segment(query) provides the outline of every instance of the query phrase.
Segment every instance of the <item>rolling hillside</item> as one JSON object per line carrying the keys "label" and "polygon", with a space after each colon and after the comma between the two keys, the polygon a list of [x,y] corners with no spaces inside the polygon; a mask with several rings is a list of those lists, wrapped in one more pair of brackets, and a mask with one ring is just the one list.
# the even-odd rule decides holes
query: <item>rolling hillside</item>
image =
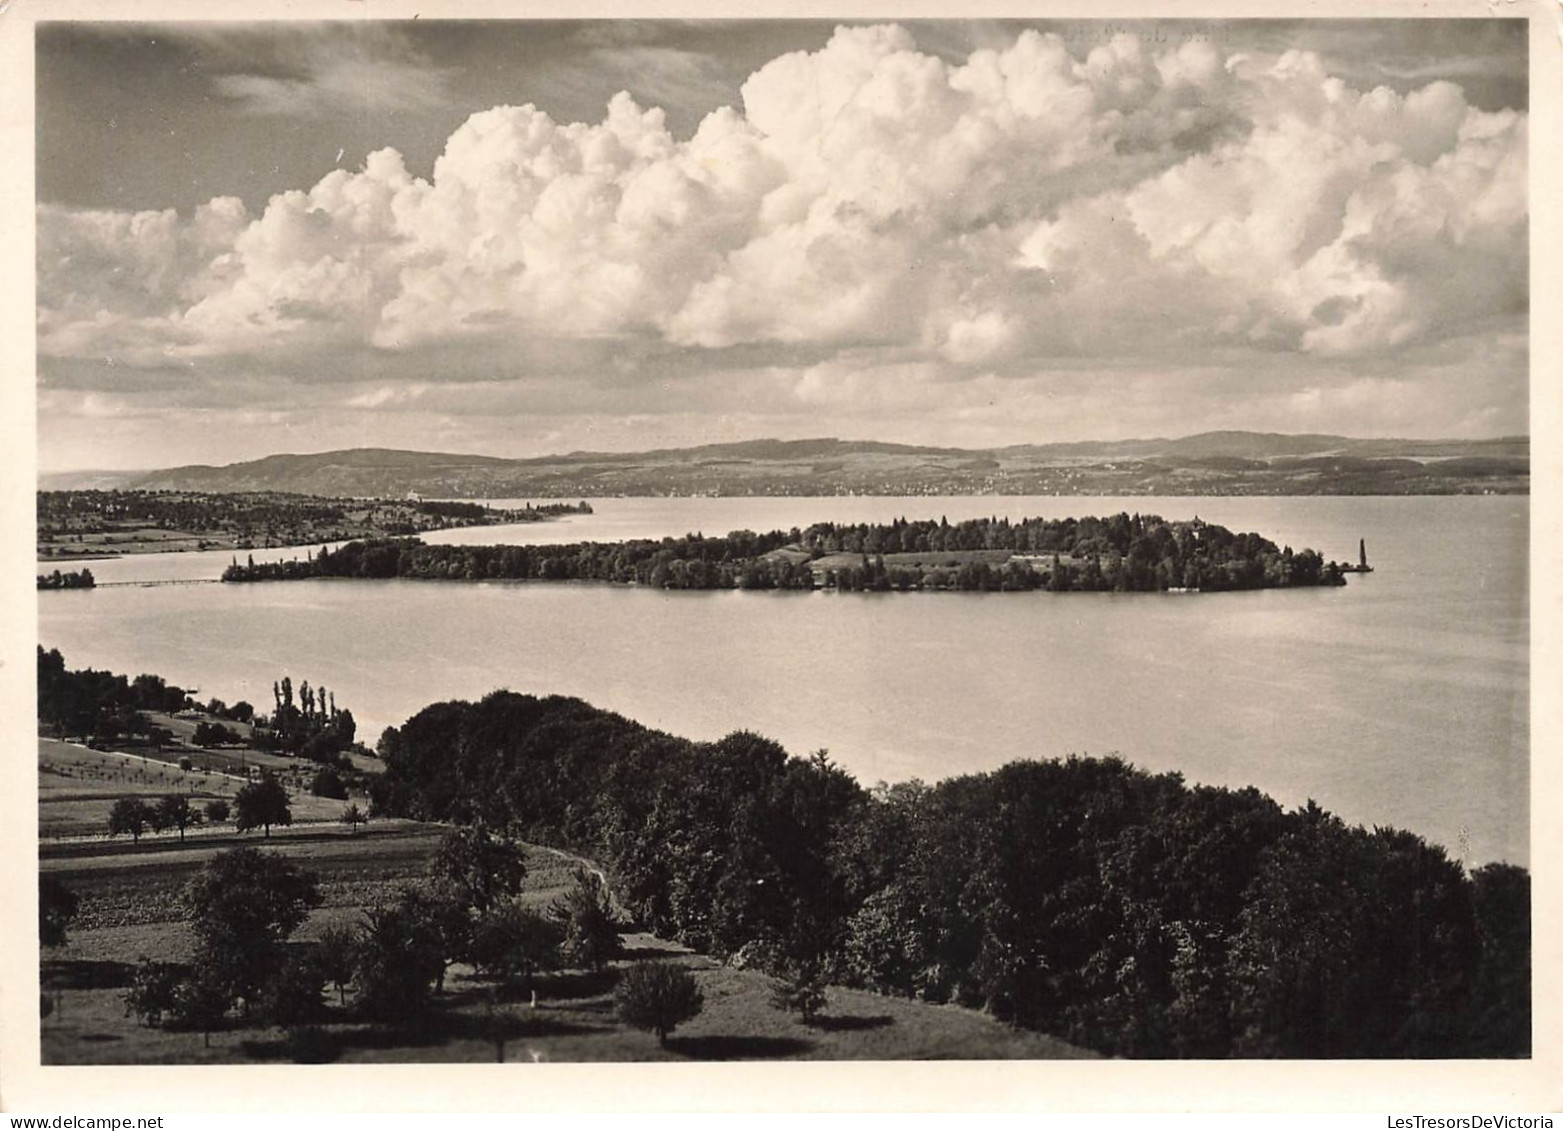
{"label": "rolling hillside", "polygon": [[373,449],[282,455],[219,467],[196,465],[128,475],[116,486],[216,492],[280,491],[339,496],[400,496],[412,492],[435,498],[566,498],[620,495],[1040,494],[1225,495],[1526,493],[1530,484],[1528,437],[1449,441],[1378,439],[1225,431],[1178,438],[1043,444],[972,450],[828,439],[747,441],[633,453],[581,452],[525,459]]}

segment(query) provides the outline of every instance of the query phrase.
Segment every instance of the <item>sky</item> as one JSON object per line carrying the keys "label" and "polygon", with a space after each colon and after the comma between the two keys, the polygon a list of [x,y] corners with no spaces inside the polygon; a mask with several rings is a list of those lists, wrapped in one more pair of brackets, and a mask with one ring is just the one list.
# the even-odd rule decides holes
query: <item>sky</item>
{"label": "sky", "polygon": [[1245,429],[1372,436],[1473,437],[1526,433],[1529,383],[1526,24],[1516,20],[701,22],[41,23],[37,37],[38,436],[40,470],[142,468],[364,446],[528,456],[579,450],[633,450],[750,438],[827,436],[973,447]]}

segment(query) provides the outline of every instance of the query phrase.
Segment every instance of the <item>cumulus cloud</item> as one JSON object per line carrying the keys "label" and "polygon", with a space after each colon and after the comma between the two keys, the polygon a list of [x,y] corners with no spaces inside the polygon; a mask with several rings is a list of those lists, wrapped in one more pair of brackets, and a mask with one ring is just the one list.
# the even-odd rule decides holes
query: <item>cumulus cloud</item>
{"label": "cumulus cloud", "polygon": [[[902,27],[841,27],[821,50],[777,57],[743,84],[741,105],[713,111],[686,141],[672,136],[662,111],[620,93],[597,124],[557,122],[530,104],[474,113],[450,137],[429,179],[412,175],[394,148],[270,201],[258,216],[223,198],[187,215],[39,210],[39,329],[46,381],[69,360],[113,358],[106,385],[132,370],[262,357],[309,381],[351,349],[394,372],[396,355],[473,352],[491,372],[427,364],[418,386],[357,392],[359,409],[419,404],[442,379],[515,379],[531,368],[573,371],[577,383],[632,383],[612,358],[677,357],[703,372],[718,351],[802,349],[850,359],[878,375],[855,384],[837,368],[807,370],[788,393],[800,407],[854,389],[883,403],[925,397],[927,382],[967,380],[984,394],[1074,359],[1180,359],[1231,351],[1352,362],[1459,337],[1524,314],[1527,294],[1526,115],[1478,110],[1447,80],[1400,92],[1352,87],[1310,52],[1224,55],[1206,41],[1155,49],[1126,35],[1078,55],[1059,37],[1032,31],[956,63],[922,52]],[[359,84],[353,58],[336,55],[301,79],[227,81],[259,113]],[[697,64],[666,54],[659,81],[700,81]],[[591,365],[548,364],[575,355]]]}

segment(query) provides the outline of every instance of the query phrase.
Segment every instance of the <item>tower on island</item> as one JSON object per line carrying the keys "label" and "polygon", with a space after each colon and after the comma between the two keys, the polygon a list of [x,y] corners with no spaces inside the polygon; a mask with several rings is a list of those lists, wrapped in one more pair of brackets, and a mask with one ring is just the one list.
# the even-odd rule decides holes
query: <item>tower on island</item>
{"label": "tower on island", "polygon": [[1345,573],[1364,574],[1373,572],[1373,567],[1369,564],[1366,552],[1365,539],[1359,539],[1359,554],[1358,565],[1339,565],[1340,572]]}

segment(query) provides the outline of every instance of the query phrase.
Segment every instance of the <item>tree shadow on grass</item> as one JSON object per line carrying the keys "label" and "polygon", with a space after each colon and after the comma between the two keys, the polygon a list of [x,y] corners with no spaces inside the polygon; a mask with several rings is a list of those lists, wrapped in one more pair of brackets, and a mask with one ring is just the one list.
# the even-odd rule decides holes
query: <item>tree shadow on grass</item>
{"label": "tree shadow on grass", "polygon": [[557,1001],[547,1003],[547,1008],[554,1012],[589,1017],[598,1016],[611,1023],[616,1013],[615,1003],[608,997],[599,997]]}
{"label": "tree shadow on grass", "polygon": [[820,1015],[806,1023],[812,1028],[827,1032],[846,1032],[861,1031],[888,1027],[894,1023],[894,1019],[888,1015],[863,1016],[859,1015],[836,1016]]}
{"label": "tree shadow on grass", "polygon": [[325,1030],[310,1028],[285,1034],[276,1038],[246,1039],[240,1042],[240,1049],[249,1058],[261,1061],[284,1061],[301,1064],[329,1064],[339,1059],[344,1046],[341,1034]]}
{"label": "tree shadow on grass", "polygon": [[711,1061],[781,1059],[801,1055],[815,1047],[812,1041],[786,1037],[742,1036],[701,1036],[697,1037],[669,1037],[666,1046],[668,1050],[691,1059]]}
{"label": "tree shadow on grass", "polygon": [[467,976],[448,986],[442,1000],[458,1005],[496,1001],[506,1004],[529,1004],[535,988],[540,1006],[551,1006],[555,1003],[601,997],[610,994],[621,974],[617,969],[607,968],[597,972],[579,970],[536,974],[529,984],[524,978],[505,982],[475,975]]}
{"label": "tree shadow on grass", "polygon": [[610,967],[599,971],[578,970],[552,973],[538,977],[536,983],[540,997],[551,1000],[575,1000],[600,996],[611,992],[619,980],[620,972]]}
{"label": "tree shadow on grass", "polygon": [[128,963],[106,960],[45,960],[41,967],[41,983],[47,989],[72,990],[125,988],[131,984],[133,966]]}
{"label": "tree shadow on grass", "polygon": [[575,1035],[599,1031],[599,1029],[552,1016],[526,1012],[507,1012],[494,1017],[483,1015],[457,1015],[445,1019],[446,1032],[450,1038],[459,1037],[492,1041],[497,1033],[502,1035],[507,1042],[532,1038]]}
{"label": "tree shadow on grass", "polygon": [[341,1047],[381,1051],[399,1048],[429,1048],[449,1043],[454,1035],[450,1030],[444,1017],[427,1017],[416,1023],[397,1026],[378,1024],[361,1025],[353,1028],[333,1031],[331,1035]]}

